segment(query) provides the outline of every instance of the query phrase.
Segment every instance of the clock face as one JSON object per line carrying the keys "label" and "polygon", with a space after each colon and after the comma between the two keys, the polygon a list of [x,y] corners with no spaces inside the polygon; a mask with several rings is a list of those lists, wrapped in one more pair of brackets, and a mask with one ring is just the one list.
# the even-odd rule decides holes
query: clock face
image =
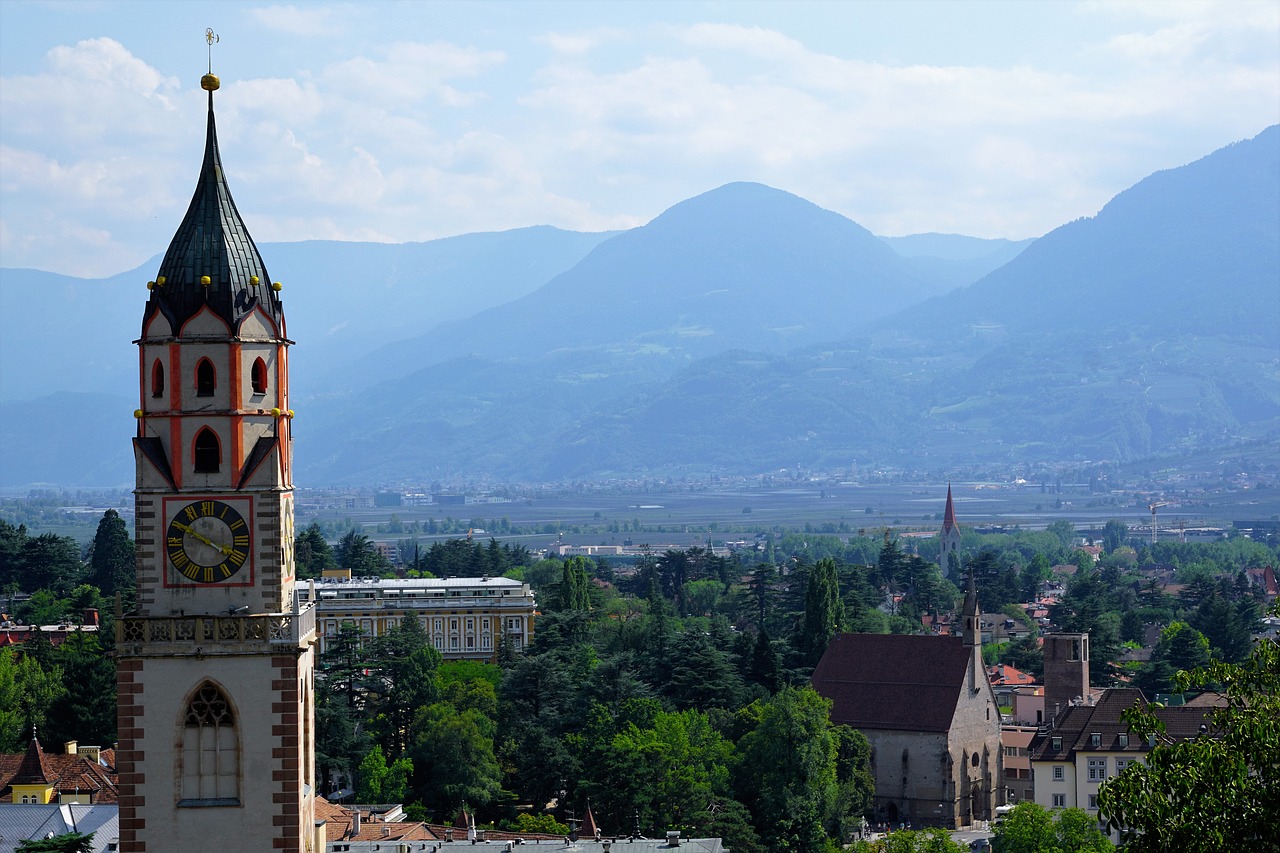
{"label": "clock face", "polygon": [[202,584],[224,583],[232,579],[248,563],[251,550],[251,530],[241,512],[229,502],[216,499],[201,499],[179,506],[172,512],[166,533],[166,550],[170,563],[186,580]]}

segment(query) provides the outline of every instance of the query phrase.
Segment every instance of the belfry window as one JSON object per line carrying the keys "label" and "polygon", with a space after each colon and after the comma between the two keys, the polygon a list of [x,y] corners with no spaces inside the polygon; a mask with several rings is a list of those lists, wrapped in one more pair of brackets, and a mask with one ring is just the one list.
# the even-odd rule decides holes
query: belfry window
{"label": "belfry window", "polygon": [[152,398],[160,398],[163,396],[165,387],[165,373],[163,364],[158,358],[153,365],[151,380],[152,394]]}
{"label": "belfry window", "polygon": [[210,805],[238,803],[239,749],[235,715],[226,697],[218,687],[205,681],[195,692],[188,703],[182,723],[181,782],[181,805]]}
{"label": "belfry window", "polygon": [[216,388],[216,371],[211,361],[203,357],[198,363],[196,369],[196,389],[198,397],[213,396]]}
{"label": "belfry window", "polygon": [[197,434],[194,444],[194,472],[199,473],[218,473],[220,466],[220,444],[216,435],[210,428],[205,427]]}
{"label": "belfry window", "polygon": [[264,394],[267,388],[267,370],[266,365],[262,358],[257,358],[254,363],[251,372],[251,380],[252,390],[254,394]]}

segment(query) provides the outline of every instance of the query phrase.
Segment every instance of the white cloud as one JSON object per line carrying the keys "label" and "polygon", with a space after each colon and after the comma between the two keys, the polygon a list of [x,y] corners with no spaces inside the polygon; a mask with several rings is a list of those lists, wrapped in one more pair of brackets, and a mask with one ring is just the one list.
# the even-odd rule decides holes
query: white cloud
{"label": "white cloud", "polygon": [[333,19],[333,8],[319,4],[313,4],[302,8],[292,5],[275,5],[253,9],[251,13],[255,20],[268,29],[295,36],[310,36],[331,35],[339,33],[341,29]]}

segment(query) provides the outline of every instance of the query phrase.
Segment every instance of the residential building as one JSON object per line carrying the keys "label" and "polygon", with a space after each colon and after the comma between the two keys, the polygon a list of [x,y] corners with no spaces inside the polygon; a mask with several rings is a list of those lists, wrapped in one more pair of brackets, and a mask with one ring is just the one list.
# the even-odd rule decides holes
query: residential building
{"label": "residential building", "polygon": [[1008,802],[1013,803],[1034,800],[1034,789],[1030,757],[1030,746],[1038,727],[1031,726],[1003,725],[1001,731],[1001,745],[1003,753],[1004,778]]}
{"label": "residential building", "polygon": [[[1029,745],[1035,802],[1047,808],[1080,808],[1097,818],[1097,795],[1102,782],[1122,772],[1133,762],[1143,761],[1154,742],[1135,735],[1121,717],[1124,711],[1136,705],[1146,707],[1147,703],[1140,690],[1133,688],[1108,688],[1092,705],[1087,702],[1067,707],[1047,726],[1038,731]],[[1155,706],[1154,713],[1165,723],[1167,739],[1182,740],[1200,736],[1210,706],[1189,704],[1177,707]]]}
{"label": "residential building", "polygon": [[994,809],[1005,801],[999,708],[981,657],[980,614],[973,579],[969,578],[963,613],[962,636],[837,634],[811,676],[814,689],[832,702],[831,722],[850,726],[864,733],[872,747],[876,820],[955,828],[994,818]]}
{"label": "residential building", "polygon": [[354,624],[370,637],[379,637],[410,616],[418,617],[436,649],[447,659],[494,660],[504,636],[514,649],[522,649],[532,640],[536,604],[534,594],[527,583],[501,577],[472,578],[420,579],[323,579],[314,583],[313,593],[317,601],[317,627],[320,633],[320,653],[344,623]]}

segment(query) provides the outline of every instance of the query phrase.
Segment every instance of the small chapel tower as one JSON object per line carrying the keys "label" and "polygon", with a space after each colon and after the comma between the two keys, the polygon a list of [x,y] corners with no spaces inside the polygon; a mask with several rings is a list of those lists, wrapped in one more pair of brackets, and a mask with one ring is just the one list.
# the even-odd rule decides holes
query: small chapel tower
{"label": "small chapel tower", "polygon": [[956,519],[951,488],[949,483],[943,519],[943,525],[940,535],[940,541],[939,564],[943,577],[950,578],[959,568],[959,550],[961,535]]}
{"label": "small chapel tower", "polygon": [[299,601],[294,590],[292,445],[286,329],[279,284],[273,283],[229,192],[219,154],[212,103],[219,80],[210,72],[200,83],[209,96],[204,157],[193,198],[151,283],[139,340],[139,408],[135,413],[137,606],[117,620],[118,764],[120,775],[120,851],[223,853],[229,848],[310,852],[324,849],[314,834],[314,612],[310,601]]}

